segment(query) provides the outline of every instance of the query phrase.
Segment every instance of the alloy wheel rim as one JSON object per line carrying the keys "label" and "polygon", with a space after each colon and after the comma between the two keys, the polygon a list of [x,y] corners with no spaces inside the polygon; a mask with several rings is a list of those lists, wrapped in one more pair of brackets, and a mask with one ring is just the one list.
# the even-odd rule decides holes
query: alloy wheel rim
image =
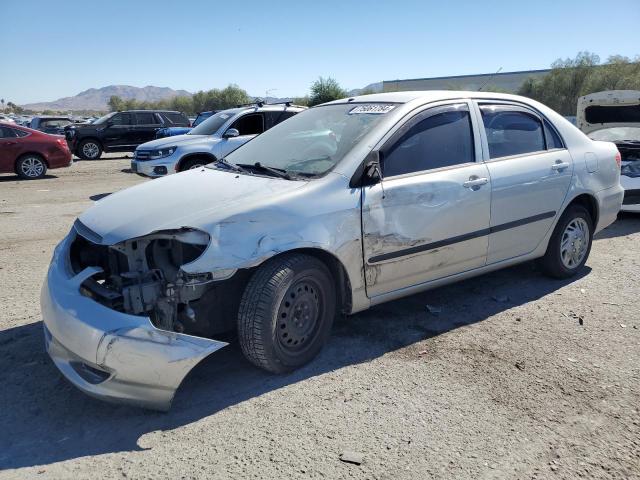
{"label": "alloy wheel rim", "polygon": [[98,146],[94,143],[89,142],[83,145],[83,154],[89,158],[93,158],[97,156],[98,152]]}
{"label": "alloy wheel rim", "polygon": [[296,353],[306,348],[317,333],[320,324],[319,320],[321,313],[321,295],[319,287],[312,281],[308,279],[301,279],[293,284],[286,292],[280,305],[278,312],[277,335],[280,346],[287,352]]}
{"label": "alloy wheel rim", "polygon": [[44,170],[44,166],[41,160],[33,157],[29,157],[22,162],[21,167],[22,172],[25,176],[34,178],[40,176]]}
{"label": "alloy wheel rim", "polygon": [[590,236],[588,224],[583,218],[575,218],[567,225],[563,233],[560,247],[561,259],[564,266],[569,269],[574,269],[581,264],[586,255]]}
{"label": "alloy wheel rim", "polygon": [[195,169],[199,168],[203,166],[202,164],[196,164],[192,166],[188,169],[192,170],[190,169]]}

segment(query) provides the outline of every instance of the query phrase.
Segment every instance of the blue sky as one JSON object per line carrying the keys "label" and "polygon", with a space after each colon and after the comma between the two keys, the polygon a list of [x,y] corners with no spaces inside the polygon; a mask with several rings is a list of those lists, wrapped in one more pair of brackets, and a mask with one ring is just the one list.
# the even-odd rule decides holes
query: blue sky
{"label": "blue sky", "polygon": [[228,1],[66,0],[62,1],[0,0],[0,96],[19,104],[74,95],[85,89],[115,84],[164,86],[192,91],[237,84],[253,95],[263,95],[266,89],[274,89],[272,96],[304,95],[318,75],[335,77],[345,88],[358,88],[380,80],[480,73],[547,68],[554,59],[574,56],[583,49],[596,53],[603,59],[612,54],[640,55],[640,43],[633,39],[640,22],[640,1],[541,0],[533,1],[343,1]]}

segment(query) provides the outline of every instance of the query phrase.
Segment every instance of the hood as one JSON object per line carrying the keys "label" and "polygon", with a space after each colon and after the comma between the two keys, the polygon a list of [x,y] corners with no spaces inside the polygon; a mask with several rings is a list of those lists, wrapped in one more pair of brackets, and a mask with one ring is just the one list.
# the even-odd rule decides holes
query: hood
{"label": "hood", "polygon": [[640,127],[640,91],[630,90],[613,90],[593,93],[579,98],[576,119],[577,126],[586,134],[605,129],[617,127]]}
{"label": "hood", "polygon": [[153,140],[140,145],[136,148],[139,150],[156,149],[171,146],[183,146],[195,144],[208,145],[212,145],[220,141],[220,137],[212,135],[188,135],[177,135]]}
{"label": "hood", "polygon": [[83,225],[101,237],[101,243],[109,245],[148,234],[156,231],[189,227],[211,232],[214,226],[226,218],[276,200],[306,185],[306,181],[290,181],[284,179],[243,174],[203,167],[147,182],[110,195],[98,201],[78,218]]}

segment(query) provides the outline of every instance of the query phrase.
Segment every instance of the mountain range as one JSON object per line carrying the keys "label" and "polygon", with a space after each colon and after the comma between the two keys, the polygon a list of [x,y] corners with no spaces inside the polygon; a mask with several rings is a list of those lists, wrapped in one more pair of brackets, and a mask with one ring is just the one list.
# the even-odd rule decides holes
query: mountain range
{"label": "mountain range", "polygon": [[[185,90],[176,90],[166,87],[147,86],[143,88],[125,85],[110,85],[105,87],[88,89],[74,96],[66,97],[50,102],[41,102],[22,105],[26,109],[38,111],[48,110],[61,111],[108,111],[108,102],[110,97],[115,95],[125,99],[135,99],[141,101],[156,101],[177,96],[189,96],[193,94]],[[351,96],[357,95],[364,90],[378,92],[382,91],[382,81],[368,85],[361,89],[354,89],[347,92]],[[269,97],[270,102],[288,100],[292,97],[280,98]]]}
{"label": "mountain range", "polygon": [[110,97],[114,95],[118,96],[124,99],[135,99],[141,101],[156,101],[177,96],[189,96],[192,94],[184,90],[176,90],[166,87],[147,86],[143,88],[125,85],[112,85],[100,88],[92,88],[84,91],[74,96],[61,98],[51,102],[43,102],[27,104],[21,107],[32,110],[89,110],[104,111],[108,110],[108,102]]}

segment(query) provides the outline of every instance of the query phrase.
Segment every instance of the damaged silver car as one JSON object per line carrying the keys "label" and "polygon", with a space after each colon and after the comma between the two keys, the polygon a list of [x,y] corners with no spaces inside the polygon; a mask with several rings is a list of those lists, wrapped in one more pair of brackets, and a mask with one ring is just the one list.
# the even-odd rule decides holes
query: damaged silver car
{"label": "damaged silver car", "polygon": [[326,341],[336,314],[352,314],[387,301],[528,260],[538,259],[544,271],[555,277],[569,277],[581,269],[588,256],[594,234],[615,220],[622,201],[618,152],[612,143],[593,141],[548,107],[518,96],[481,92],[393,92],[350,98],[311,108],[276,126],[213,164],[120,191],[99,201],[77,219],[70,233],[56,248],[41,297],[47,349],[55,364],[72,383],[93,397],[167,410],[181,381],[199,361],[227,344],[219,340],[224,332],[236,332],[244,355],[254,364],[273,373],[288,372],[314,359]]}

